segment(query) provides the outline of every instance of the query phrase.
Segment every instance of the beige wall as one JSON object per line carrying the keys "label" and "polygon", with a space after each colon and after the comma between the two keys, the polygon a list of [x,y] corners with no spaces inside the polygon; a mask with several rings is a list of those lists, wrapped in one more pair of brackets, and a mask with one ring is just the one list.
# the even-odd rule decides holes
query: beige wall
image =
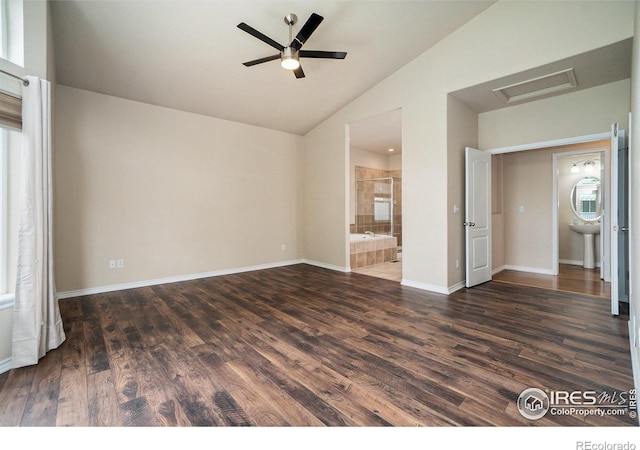
{"label": "beige wall", "polygon": [[[345,141],[345,124],[397,108],[403,108],[403,276],[405,283],[429,289],[446,291],[457,280],[449,278],[451,262],[459,255],[448,253],[459,245],[459,233],[448,234],[449,227],[458,227],[459,218],[449,219],[448,191],[456,192],[464,182],[461,176],[448,176],[447,93],[552,62],[630,38],[633,33],[633,2],[499,2],[329,118],[305,136],[305,244],[307,258],[342,267],[348,266],[348,246],[346,240],[348,229],[348,162]],[[578,118],[582,111],[572,111]]]}
{"label": "beige wall", "polygon": [[[298,220],[299,166],[302,138],[294,135],[149,105],[58,85],[56,113],[58,119],[55,170],[57,286],[59,292],[79,290],[279,262],[297,259],[303,254],[298,245],[299,224]],[[124,259],[124,269],[108,269],[110,259]]]}
{"label": "beige wall", "polygon": [[[477,148],[478,128],[478,114],[467,105],[451,96],[448,96],[447,119],[447,142],[448,152],[447,175],[449,179],[464,179],[465,167],[465,147]],[[463,225],[465,218],[465,188],[464,183],[449,186],[447,205],[449,226],[448,231],[448,253],[450,257],[448,265],[448,288],[465,281],[465,229]],[[458,212],[454,212],[454,206],[458,208]]]}
{"label": "beige wall", "polygon": [[617,122],[621,129],[628,129],[628,114],[630,110],[630,79],[616,82],[559,96],[479,114],[479,144],[482,149],[492,149],[606,132],[610,131],[612,123]]}
{"label": "beige wall", "polygon": [[503,171],[503,164],[504,154],[492,155],[491,168],[491,173],[492,179],[491,190],[492,214],[491,218],[492,222],[492,269],[493,273],[503,270],[505,265],[504,236],[504,215],[503,192],[503,182],[504,178]]}
{"label": "beige wall", "polygon": [[[505,265],[550,271],[552,270],[552,217],[550,212],[552,205],[552,183],[551,154],[547,151],[515,153],[503,156],[503,192]],[[523,213],[518,209],[523,207]]]}
{"label": "beige wall", "polygon": [[[512,153],[502,154],[502,213],[504,220],[504,230],[502,235],[494,231],[493,236],[493,248],[496,255],[502,248],[503,258],[497,256],[494,262],[501,261],[500,266],[494,266],[494,271],[504,266],[511,268],[552,274],[555,270],[553,263],[553,209],[557,201],[553,195],[553,154],[565,153],[588,152],[596,150],[604,150],[607,158],[609,144],[607,140]],[[559,211],[558,220],[559,244],[566,255],[572,255],[582,261],[582,243],[579,235],[569,229],[568,224],[574,220]],[[558,181],[558,196],[567,196],[572,180],[569,176],[564,182]],[[606,159],[606,167],[611,167]],[[608,189],[605,180],[602,184]]]}

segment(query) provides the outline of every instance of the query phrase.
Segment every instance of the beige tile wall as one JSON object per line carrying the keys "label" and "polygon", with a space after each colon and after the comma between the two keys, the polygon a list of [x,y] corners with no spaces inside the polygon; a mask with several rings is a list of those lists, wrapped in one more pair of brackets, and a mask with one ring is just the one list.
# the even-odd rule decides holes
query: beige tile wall
{"label": "beige tile wall", "polygon": [[[371,198],[373,195],[373,183],[360,190],[356,189],[357,194],[356,223],[350,226],[350,233],[365,233],[367,230],[377,234],[390,234],[391,221],[382,222],[374,220],[373,202]],[[395,231],[394,235],[397,239],[399,247],[402,245],[402,186],[401,182],[394,182],[394,211]],[[356,166],[355,169],[355,179],[358,180],[393,177],[401,178],[401,170],[387,170]]]}
{"label": "beige tile wall", "polygon": [[390,238],[365,240],[356,242],[351,242],[350,247],[350,265],[352,269],[371,265],[380,264],[384,262],[392,261],[397,259],[397,238],[393,237],[388,237]]}

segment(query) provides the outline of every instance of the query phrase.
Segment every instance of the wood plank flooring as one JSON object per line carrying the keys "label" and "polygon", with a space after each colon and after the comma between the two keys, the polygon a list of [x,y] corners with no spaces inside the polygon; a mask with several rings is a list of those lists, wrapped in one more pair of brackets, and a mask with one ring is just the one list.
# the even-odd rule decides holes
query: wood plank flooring
{"label": "wood plank flooring", "polygon": [[60,348],[50,352],[36,365],[0,374],[0,426],[126,426],[218,426],[305,427],[338,426],[635,426],[638,422],[626,416],[546,416],[536,422],[523,418],[516,408],[517,397],[528,386],[549,390],[627,391],[632,388],[627,318],[610,316],[607,304],[583,295],[491,282],[446,296],[406,287],[395,282],[352,273],[340,273],[302,264],[292,266],[68,299],[59,301],[68,338]]}
{"label": "wood plank flooring", "polygon": [[505,270],[498,273],[493,276],[493,280],[506,283],[510,283],[534,287],[538,287],[569,292],[585,294],[606,299],[610,299],[611,283],[603,281],[600,277],[600,269],[586,269],[581,266],[564,264],[559,264],[559,272],[558,276],[540,274],[510,270]]}

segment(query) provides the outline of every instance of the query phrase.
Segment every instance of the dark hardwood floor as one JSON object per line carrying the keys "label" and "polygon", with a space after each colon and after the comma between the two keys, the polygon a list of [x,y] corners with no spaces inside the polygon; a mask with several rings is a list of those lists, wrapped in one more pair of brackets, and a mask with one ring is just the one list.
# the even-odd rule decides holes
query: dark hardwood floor
{"label": "dark hardwood floor", "polygon": [[559,273],[557,276],[540,274],[510,270],[505,270],[498,273],[493,276],[493,280],[501,282],[521,285],[584,294],[609,300],[610,298],[611,283],[603,281],[600,277],[600,269],[586,269],[581,266],[565,264],[559,264]]}
{"label": "dark hardwood floor", "polygon": [[9,371],[0,376],[0,426],[263,426],[587,426],[634,426],[638,421],[626,416],[549,415],[535,422],[521,416],[515,403],[520,393],[530,387],[553,390],[627,391],[633,387],[629,349],[627,318],[610,316],[607,302],[594,302],[591,296],[492,282],[446,296],[406,287],[395,282],[352,273],[339,273],[304,264],[286,267],[60,300],[68,340],[59,349],[49,352],[38,365]]}

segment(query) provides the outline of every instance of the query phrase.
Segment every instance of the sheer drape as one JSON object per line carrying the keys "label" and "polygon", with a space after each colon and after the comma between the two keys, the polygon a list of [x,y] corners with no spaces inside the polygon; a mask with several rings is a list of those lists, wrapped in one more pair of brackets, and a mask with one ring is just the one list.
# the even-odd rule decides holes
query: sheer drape
{"label": "sheer drape", "polygon": [[21,157],[19,204],[18,247],[18,260],[13,321],[12,367],[20,367],[34,364],[50,350],[58,347],[65,340],[65,336],[57,300],[53,269],[52,212],[52,171],[50,82],[34,77],[27,77],[29,85],[23,88],[23,145]]}

